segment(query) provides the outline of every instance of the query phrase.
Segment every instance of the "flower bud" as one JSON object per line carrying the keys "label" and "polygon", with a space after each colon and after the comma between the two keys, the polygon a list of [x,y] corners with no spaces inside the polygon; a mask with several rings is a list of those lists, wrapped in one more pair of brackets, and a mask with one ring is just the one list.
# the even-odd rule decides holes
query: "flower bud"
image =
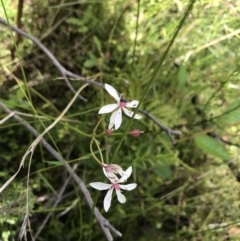
{"label": "flower bud", "polygon": [[106,135],[108,136],[112,136],[111,135],[113,131],[112,129],[107,129],[106,131]]}
{"label": "flower bud", "polygon": [[129,132],[129,136],[130,135],[134,137],[137,137],[141,134],[145,132],[143,131],[142,131],[135,129],[136,130],[131,130],[133,131]]}

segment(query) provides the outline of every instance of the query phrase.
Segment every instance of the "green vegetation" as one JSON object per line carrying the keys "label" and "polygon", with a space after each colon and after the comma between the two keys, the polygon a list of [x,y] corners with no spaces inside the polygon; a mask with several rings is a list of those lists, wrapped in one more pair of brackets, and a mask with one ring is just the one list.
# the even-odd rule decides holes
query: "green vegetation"
{"label": "green vegetation", "polygon": [[[238,171],[239,163],[240,86],[239,82],[240,74],[239,40],[240,36],[239,22],[240,4],[235,1],[182,1],[178,0],[150,1],[45,1],[27,1],[23,3],[22,29],[40,40],[67,70],[99,83],[112,85],[128,100],[140,100],[140,109],[147,111],[168,128],[182,132],[181,136],[173,136],[176,143],[149,118],[140,113],[144,117],[139,121],[123,116],[123,122],[120,128],[109,137],[104,135],[109,123],[110,114],[98,116],[98,111],[102,106],[115,101],[105,90],[95,85],[87,85],[80,93],[87,101],[76,99],[63,117],[57,119],[75,95],[66,84],[62,75],[47,56],[29,40],[23,37],[19,40],[16,33],[10,28],[0,24],[0,101],[42,134],[57,118],[56,125],[44,135],[45,139],[67,162],[86,185],[96,206],[104,217],[124,236],[120,238],[114,235],[114,240],[130,241],[134,240],[189,241],[239,240],[239,187],[240,175]],[[6,241],[17,240],[27,209],[33,237],[37,233],[47,215],[52,215],[35,240],[107,240],[76,182],[70,178],[65,165],[58,161],[40,142],[26,158],[18,174],[0,195],[0,240]],[[12,116],[4,120],[8,114],[0,106],[0,188],[16,173],[26,152],[36,137]],[[103,202],[106,192],[93,189],[88,183],[99,181],[106,182],[102,169],[95,160],[90,147],[92,135],[99,122],[96,132],[101,152],[98,148],[98,142],[93,142],[92,148],[96,157],[101,160],[101,153],[105,163],[115,163],[126,169],[132,165],[133,173],[127,182],[139,184],[132,192],[124,192],[127,202],[121,205],[114,194],[111,207],[107,213],[103,210]],[[18,11],[14,1],[0,0],[0,17],[15,25]],[[82,81],[72,77],[68,80],[77,92],[84,85]],[[136,138],[126,134],[134,128],[145,132]],[[68,179],[67,186],[62,195],[58,194]],[[27,241],[32,239],[27,227]],[[60,197],[59,203],[54,207],[55,200]]]}

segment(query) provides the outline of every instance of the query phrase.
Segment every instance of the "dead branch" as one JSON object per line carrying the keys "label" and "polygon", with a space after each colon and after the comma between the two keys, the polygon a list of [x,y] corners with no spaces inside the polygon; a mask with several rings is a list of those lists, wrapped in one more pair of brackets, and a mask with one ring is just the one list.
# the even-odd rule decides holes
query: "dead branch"
{"label": "dead branch", "polygon": [[[111,225],[108,220],[105,219],[99,211],[94,205],[94,203],[84,183],[72,168],[56,150],[44,139],[46,138],[41,138],[40,142],[47,151],[56,159],[64,164],[67,170],[78,186],[81,191],[84,195],[87,202],[89,206],[93,211],[93,212],[101,227],[108,241],[113,241],[113,238],[111,234],[110,230],[117,236],[121,237],[123,235]],[[38,137],[39,133],[29,124],[23,119],[17,115],[14,111],[12,111],[5,105],[1,102],[0,101],[0,106],[4,111],[4,112],[8,114],[15,113],[13,114],[12,114],[14,119],[20,123],[29,131],[36,137]]]}
{"label": "dead branch", "polygon": [[[70,77],[95,86],[102,88],[104,88],[103,84],[100,83],[90,79],[85,78],[81,76],[71,72],[64,68],[50,51],[36,38],[30,35],[17,27],[14,26],[7,23],[4,19],[0,17],[0,24],[2,24],[10,28],[14,31],[21,35],[30,40],[34,43],[45,53],[60,72],[64,78],[65,81],[68,86],[72,91],[72,92],[76,93],[72,86],[66,77]],[[165,126],[160,122],[150,113],[144,110],[138,110],[142,113],[148,118],[154,122],[157,126],[167,134],[173,143],[174,145],[175,143],[174,136],[178,136],[182,134],[180,133],[182,132],[173,130],[172,129],[166,126]],[[80,98],[85,101],[87,100],[82,97]]]}

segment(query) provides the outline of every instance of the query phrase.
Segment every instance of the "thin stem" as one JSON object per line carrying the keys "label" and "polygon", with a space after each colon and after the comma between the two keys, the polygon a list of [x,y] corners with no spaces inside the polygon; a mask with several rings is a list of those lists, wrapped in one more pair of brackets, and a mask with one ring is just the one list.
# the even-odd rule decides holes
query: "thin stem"
{"label": "thin stem", "polygon": [[[110,229],[117,236],[122,237],[122,234],[117,230],[113,227],[111,225],[108,220],[103,217],[99,211],[94,205],[94,203],[84,183],[62,156],[46,141],[43,136],[43,138],[39,139],[44,148],[56,159],[62,163],[63,163],[67,170],[82,192],[83,193],[90,208],[93,209],[93,212],[101,227],[108,241],[113,241],[113,238],[110,232]],[[13,118],[20,123],[29,131],[36,137],[38,137],[39,133],[29,124],[23,119],[16,114],[15,115],[14,113]],[[0,106],[6,113],[10,114],[12,111],[6,106],[1,102],[0,101]]]}
{"label": "thin stem", "polygon": [[[102,166],[102,162],[97,158],[93,151],[93,148],[92,147],[94,140],[95,142],[94,138],[95,137],[93,137],[90,143],[90,151],[95,160]],[[101,153],[101,152],[100,151],[100,153]]]}
{"label": "thin stem", "polygon": [[166,50],[162,56],[159,60],[159,61],[146,88],[144,91],[144,92],[141,99],[140,98],[139,104],[136,109],[135,108],[134,114],[128,123],[123,135],[120,140],[115,150],[112,159],[112,163],[116,157],[117,154],[128,131],[133,121],[135,114],[138,110],[140,105],[145,97],[152,84],[161,68],[169,52],[169,51],[173,44],[180,30],[189,14],[190,13],[195,2],[195,0],[192,0],[189,5],[187,9],[176,30]]}
{"label": "thin stem", "polygon": [[94,141],[98,149],[101,160],[102,163],[104,163],[103,158],[102,152],[98,141],[95,139],[94,140]]}
{"label": "thin stem", "polygon": [[[2,24],[12,29],[12,30],[30,40],[44,52],[60,72],[63,73],[63,78],[66,82],[66,76],[73,78],[100,88],[104,88],[104,84],[95,81],[96,77],[96,76],[92,79],[88,79],[76,74],[71,72],[63,67],[58,61],[55,57],[40,41],[40,40],[34,37],[20,29],[16,27],[11,25],[6,21],[2,18],[0,16],[0,24]],[[171,131],[171,129],[164,126],[152,115],[149,115],[147,111],[142,110],[138,110],[141,111],[146,115],[146,117],[150,119],[164,131],[165,131],[168,136],[169,136],[172,141],[173,139],[173,135],[180,135],[177,133],[173,133],[176,131]],[[86,111],[81,114],[86,113],[89,111]]]}

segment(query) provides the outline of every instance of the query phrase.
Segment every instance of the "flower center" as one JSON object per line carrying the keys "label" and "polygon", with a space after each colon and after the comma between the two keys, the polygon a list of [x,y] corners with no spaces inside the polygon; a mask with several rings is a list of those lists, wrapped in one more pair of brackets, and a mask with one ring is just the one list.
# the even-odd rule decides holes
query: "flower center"
{"label": "flower center", "polygon": [[126,102],[120,102],[119,105],[120,109],[121,108],[126,106]]}
{"label": "flower center", "polygon": [[120,187],[118,183],[113,183],[112,185],[114,189],[119,190],[120,190]]}

